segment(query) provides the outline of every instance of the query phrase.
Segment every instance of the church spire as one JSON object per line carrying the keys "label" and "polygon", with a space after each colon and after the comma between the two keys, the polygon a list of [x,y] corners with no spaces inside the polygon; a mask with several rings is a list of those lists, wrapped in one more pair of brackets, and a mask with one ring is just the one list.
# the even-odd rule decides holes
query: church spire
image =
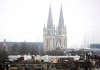
{"label": "church spire", "polygon": [[58,28],[64,28],[64,20],[63,15],[62,6],[61,4],[60,14],[58,26]]}
{"label": "church spire", "polygon": [[47,29],[52,29],[53,27],[53,22],[51,9],[51,5],[50,5],[48,18],[47,25]]}

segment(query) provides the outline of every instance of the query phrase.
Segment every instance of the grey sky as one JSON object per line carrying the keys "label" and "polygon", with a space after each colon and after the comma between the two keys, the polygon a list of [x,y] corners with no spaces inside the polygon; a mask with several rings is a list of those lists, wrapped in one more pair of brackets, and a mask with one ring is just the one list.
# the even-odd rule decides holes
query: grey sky
{"label": "grey sky", "polygon": [[[41,41],[43,40],[43,36],[42,31],[43,33],[43,28],[44,24],[47,24],[48,13],[50,4],[51,2],[51,5],[53,21],[54,24],[57,25],[59,20],[58,21],[59,17],[60,9],[61,4],[62,4],[64,19],[64,23],[65,23],[67,28],[68,42],[68,47],[73,46],[71,45],[76,45],[80,46],[80,45],[84,44],[84,41],[88,42],[89,39],[89,41],[94,40],[95,42],[99,43],[100,39],[99,35],[100,33],[99,29],[100,23],[100,0],[0,0],[0,41],[3,41],[4,38],[8,40],[6,41],[25,41],[23,40],[29,41],[33,41],[31,42],[37,41]],[[84,39],[85,38],[87,39]]]}

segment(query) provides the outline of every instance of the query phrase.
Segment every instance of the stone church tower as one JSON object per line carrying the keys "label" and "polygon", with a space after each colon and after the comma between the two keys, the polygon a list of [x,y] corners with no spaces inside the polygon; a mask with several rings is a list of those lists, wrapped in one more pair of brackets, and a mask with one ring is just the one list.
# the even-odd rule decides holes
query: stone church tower
{"label": "stone church tower", "polygon": [[53,23],[52,14],[51,10],[51,6],[50,5],[49,12],[47,23],[47,27],[46,28],[44,24],[43,35],[43,42],[44,48],[44,52],[55,50],[57,49],[55,48],[58,48],[63,49],[63,50],[67,48],[67,40],[66,27],[64,24],[64,20],[63,15],[62,7],[61,5],[60,13],[59,22],[56,28],[55,29],[55,25]]}

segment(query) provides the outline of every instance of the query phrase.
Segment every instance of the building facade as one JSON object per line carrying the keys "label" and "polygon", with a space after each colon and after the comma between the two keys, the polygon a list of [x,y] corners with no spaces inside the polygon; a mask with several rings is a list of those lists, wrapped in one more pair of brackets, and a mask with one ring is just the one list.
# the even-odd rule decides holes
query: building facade
{"label": "building facade", "polygon": [[54,26],[53,22],[51,8],[51,7],[50,5],[49,11],[47,23],[47,24],[46,28],[44,24],[43,34],[43,38],[44,52],[45,52],[54,50],[58,48],[61,49],[66,49],[67,47],[67,35],[66,26],[64,25],[64,21],[62,7],[61,5],[60,14],[59,21],[57,26],[55,28],[55,24]]}

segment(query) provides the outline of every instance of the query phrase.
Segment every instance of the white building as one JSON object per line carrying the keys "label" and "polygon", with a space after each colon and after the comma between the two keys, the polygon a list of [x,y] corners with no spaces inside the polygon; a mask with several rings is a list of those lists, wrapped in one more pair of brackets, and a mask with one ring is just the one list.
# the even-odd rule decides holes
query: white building
{"label": "white building", "polygon": [[46,28],[44,24],[43,35],[43,40],[44,50],[45,52],[55,50],[56,48],[65,49],[67,48],[67,35],[66,32],[67,34],[66,30],[66,26],[64,25],[64,21],[62,7],[61,5],[60,13],[59,22],[56,28],[55,29],[55,25],[53,23],[52,14],[51,10],[51,6],[50,5],[48,19],[47,23],[47,27]]}

